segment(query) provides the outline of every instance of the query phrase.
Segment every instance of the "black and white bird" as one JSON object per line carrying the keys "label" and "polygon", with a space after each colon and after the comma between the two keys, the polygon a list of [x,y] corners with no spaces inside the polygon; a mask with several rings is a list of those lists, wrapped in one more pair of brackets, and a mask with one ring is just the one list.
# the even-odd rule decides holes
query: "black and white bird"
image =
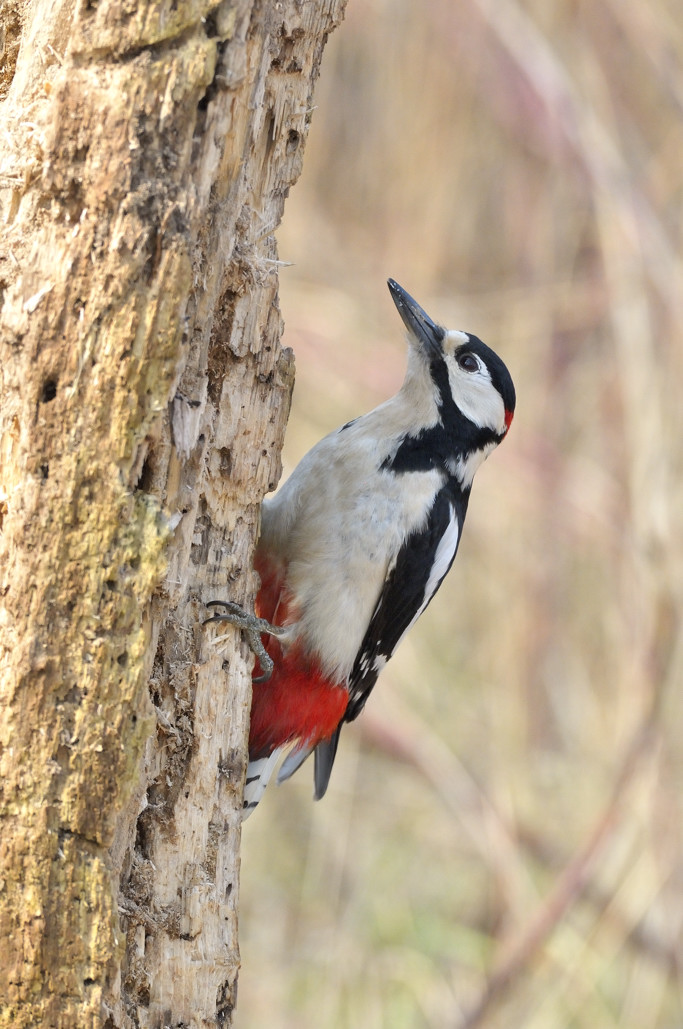
{"label": "black and white bird", "polygon": [[253,688],[249,762],[245,792],[245,815],[258,803],[281,755],[290,747],[277,781],[286,779],[314,752],[315,799],[321,798],[327,789],[342,726],[359,716],[384,665],[435,595],[456,556],[475,472],[509,431],[515,408],[515,389],[504,362],[475,335],[438,326],[403,288],[389,278],[388,287],[407,330],[409,350],[406,378],[399,392],[383,404],[325,437],[304,457],[281,489],[263,503],[261,533],[254,564],[262,579],[254,616],[246,616],[234,605],[219,605],[229,609],[210,620],[229,620],[245,628],[259,660]]}

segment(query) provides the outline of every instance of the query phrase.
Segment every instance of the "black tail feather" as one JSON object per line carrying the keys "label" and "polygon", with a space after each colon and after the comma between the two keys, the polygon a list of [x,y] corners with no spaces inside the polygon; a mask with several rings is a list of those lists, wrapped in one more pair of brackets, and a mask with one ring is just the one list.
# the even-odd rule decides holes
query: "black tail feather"
{"label": "black tail feather", "polygon": [[324,741],[317,745],[315,749],[314,770],[315,800],[319,800],[325,795],[328,785],[337,750],[342,724],[341,721],[335,732],[330,739]]}

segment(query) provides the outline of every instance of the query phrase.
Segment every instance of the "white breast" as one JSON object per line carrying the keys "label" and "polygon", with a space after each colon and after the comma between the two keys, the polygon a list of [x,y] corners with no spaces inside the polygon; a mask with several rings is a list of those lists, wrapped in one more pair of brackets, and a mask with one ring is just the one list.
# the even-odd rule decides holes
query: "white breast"
{"label": "white breast", "polygon": [[264,505],[261,543],[284,557],[288,563],[288,585],[301,611],[299,631],[309,648],[324,658],[323,672],[341,682],[349,675],[390,566],[407,535],[424,526],[436,494],[444,482],[444,473],[434,470],[397,475],[377,470],[387,446],[386,438],[375,438],[366,425],[352,426],[321,441],[303,460],[276,496]]}

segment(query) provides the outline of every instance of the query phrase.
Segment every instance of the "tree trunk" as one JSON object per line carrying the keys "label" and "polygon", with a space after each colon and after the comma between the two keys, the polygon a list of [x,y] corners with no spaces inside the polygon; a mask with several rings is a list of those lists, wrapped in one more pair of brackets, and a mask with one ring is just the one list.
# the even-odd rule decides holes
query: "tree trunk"
{"label": "tree trunk", "polygon": [[4,949],[0,970],[0,1026],[229,1026],[235,999],[240,822],[252,656],[232,629],[222,645],[202,623],[206,599],[221,598],[252,604],[256,582],[250,566],[261,498],[275,486],[293,376],[291,355],[280,348],[275,230],[289,187],[299,174],[312,103],[311,94],[327,35],[341,18],[345,0],[224,1],[18,0],[5,4],[0,189],[3,235],[0,257],[1,405],[0,554],[2,617],[0,724],[0,933]]}

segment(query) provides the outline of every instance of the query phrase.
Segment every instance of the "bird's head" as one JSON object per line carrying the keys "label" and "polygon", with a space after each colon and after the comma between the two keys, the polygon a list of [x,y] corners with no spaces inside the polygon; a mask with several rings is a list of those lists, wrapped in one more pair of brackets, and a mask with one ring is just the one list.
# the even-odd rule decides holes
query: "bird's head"
{"label": "bird's head", "polygon": [[459,422],[472,449],[500,442],[509,429],[515,411],[515,389],[509,372],[501,358],[475,335],[456,330],[447,330],[433,321],[413,298],[394,279],[388,279],[388,286],[395,304],[408,331],[408,339],[413,357],[412,374],[423,378],[428,375],[433,386],[440,420],[444,426]]}

